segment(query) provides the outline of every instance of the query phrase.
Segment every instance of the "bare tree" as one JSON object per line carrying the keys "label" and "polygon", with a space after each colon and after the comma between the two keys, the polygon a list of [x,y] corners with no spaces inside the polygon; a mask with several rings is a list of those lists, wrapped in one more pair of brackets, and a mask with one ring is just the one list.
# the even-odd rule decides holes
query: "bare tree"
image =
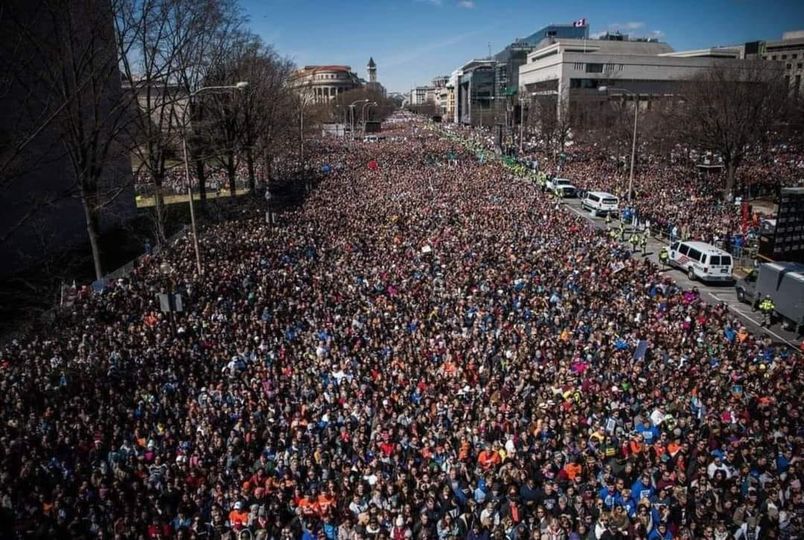
{"label": "bare tree", "polygon": [[115,16],[118,46],[129,53],[121,55],[121,71],[127,86],[137,98],[132,131],[132,151],[142,166],[142,175],[149,177],[154,187],[157,241],[164,241],[163,183],[176,156],[180,155],[181,139],[186,136],[196,170],[202,204],[206,197],[205,153],[208,149],[207,140],[195,131],[185,129],[189,117],[191,124],[204,121],[202,109],[193,108],[192,93],[200,87],[210,70],[220,62],[231,35],[237,32],[244,20],[233,0],[119,0]]}
{"label": "bare tree", "polygon": [[780,112],[784,109],[787,96],[787,90],[780,67],[774,62],[746,61],[738,64],[717,64],[693,81],[683,87],[681,94],[683,102],[676,107],[675,120],[688,139],[704,150],[716,152],[722,157],[726,172],[725,197],[730,199],[734,195],[737,172],[751,146],[762,145],[773,125],[778,121]]}
{"label": "bare tree", "polygon": [[257,160],[262,156],[264,165],[263,180],[267,182],[271,172],[271,163],[278,150],[276,144],[277,138],[287,136],[293,123],[291,115],[292,92],[286,83],[294,65],[290,61],[280,58],[271,48],[260,45],[252,48],[241,64],[239,71],[239,78],[249,82],[249,86],[240,99],[240,146],[247,166],[249,177],[249,188],[254,194],[256,186],[255,172]]}
{"label": "bare tree", "polygon": [[121,53],[120,70],[126,89],[131,95],[133,104],[131,112],[132,120],[129,129],[130,151],[139,163],[136,173],[140,178],[147,177],[153,185],[154,204],[157,243],[161,244],[165,240],[163,186],[167,171],[169,159],[175,155],[176,140],[180,127],[178,118],[181,114],[182,98],[176,77],[180,48],[192,46],[191,33],[180,26],[171,24],[170,11],[181,6],[178,0],[120,0],[115,15],[115,26],[117,43]]}
{"label": "bare tree", "polygon": [[532,121],[543,143],[545,150],[552,153],[554,159],[563,152],[572,132],[573,123],[568,103],[565,98],[560,99],[557,95],[535,96],[532,102],[531,111]]}

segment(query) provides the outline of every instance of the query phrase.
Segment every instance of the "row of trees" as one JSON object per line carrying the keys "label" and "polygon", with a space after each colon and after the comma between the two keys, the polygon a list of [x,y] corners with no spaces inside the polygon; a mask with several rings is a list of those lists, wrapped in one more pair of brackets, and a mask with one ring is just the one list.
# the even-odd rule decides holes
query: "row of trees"
{"label": "row of trees", "polygon": [[[225,170],[230,191],[234,194],[238,165],[245,161],[250,189],[255,190],[258,163],[269,172],[274,158],[288,149],[285,143],[294,127],[294,96],[286,83],[293,66],[248,30],[245,19],[234,0],[119,0],[115,17],[116,41],[124,85],[138,101],[131,108],[133,121],[129,123],[128,135],[135,158],[154,186],[158,242],[164,239],[162,186],[172,162],[186,151],[198,184],[202,205],[206,201],[208,169],[212,165]],[[249,84],[234,92],[230,87],[242,81]]]}
{"label": "row of trees", "polygon": [[[0,9],[0,28],[4,35],[0,52],[0,94],[15,104],[6,110],[0,152],[0,190],[27,190],[22,182],[37,163],[47,158],[67,157],[71,170],[37,201],[13,224],[0,233],[0,244],[40,213],[68,198],[81,200],[97,278],[103,276],[99,244],[100,223],[122,194],[131,192],[130,156],[143,177],[153,183],[156,202],[156,236],[159,243],[165,235],[162,187],[170,168],[181,162],[184,141],[203,201],[206,194],[206,177],[210,165],[225,169],[230,189],[234,190],[236,171],[241,160],[247,165],[249,186],[255,187],[258,167],[270,173],[272,161],[290,151],[289,139],[297,137],[299,101],[286,83],[293,66],[251,32],[235,0],[11,0]],[[229,87],[238,81],[249,81],[243,91],[200,91],[203,87]]]}
{"label": "row of trees", "polygon": [[[714,153],[722,158],[726,174],[722,192],[728,197],[734,194],[738,171],[749,152],[761,151],[774,141],[773,135],[780,134],[787,138],[802,134],[801,99],[791,93],[777,64],[760,61],[744,61],[737,65],[720,64],[708,69],[695,79],[680,85],[672,96],[640,102],[638,138],[640,149],[655,155],[667,155],[676,145]],[[538,96],[531,100],[524,112],[526,130],[537,135],[543,147],[555,155],[561,153],[569,140],[593,143],[606,155],[619,157],[629,155],[633,137],[635,97],[630,95],[607,96],[596,91],[574,95],[572,103],[558,102],[556,96]]]}

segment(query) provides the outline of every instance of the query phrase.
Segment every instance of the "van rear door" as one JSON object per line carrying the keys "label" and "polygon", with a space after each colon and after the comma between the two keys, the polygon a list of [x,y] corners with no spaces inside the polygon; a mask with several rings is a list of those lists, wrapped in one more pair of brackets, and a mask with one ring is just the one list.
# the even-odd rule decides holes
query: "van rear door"
{"label": "van rear door", "polygon": [[602,199],[602,209],[607,210],[612,210],[617,209],[618,203],[618,199],[611,197],[607,197]]}
{"label": "van rear door", "polygon": [[721,255],[711,254],[709,257],[709,274],[715,276],[731,275],[733,268],[732,256],[723,254]]}

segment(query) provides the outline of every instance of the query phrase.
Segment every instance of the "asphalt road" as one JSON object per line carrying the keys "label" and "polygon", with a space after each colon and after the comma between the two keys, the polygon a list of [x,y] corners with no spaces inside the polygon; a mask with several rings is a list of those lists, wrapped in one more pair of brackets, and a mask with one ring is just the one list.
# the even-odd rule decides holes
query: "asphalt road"
{"label": "asphalt road", "polygon": [[[798,349],[802,341],[802,337],[784,329],[777,323],[770,328],[761,328],[761,315],[757,312],[753,312],[750,306],[738,301],[733,284],[708,284],[697,281],[691,281],[683,271],[673,268],[662,270],[672,275],[672,279],[684,288],[697,287],[703,299],[709,303],[725,302],[733,313],[739,316],[749,330],[757,334],[767,334],[775,343],[785,343]],[[581,208],[581,203],[579,199],[563,199],[561,203],[571,211],[589,220],[602,230],[607,228],[604,218],[593,217],[590,213]],[[647,254],[635,253],[635,257],[645,256],[659,264],[658,254],[663,247],[668,244],[650,236],[647,245]],[[613,221],[612,227],[619,226],[619,222]]]}

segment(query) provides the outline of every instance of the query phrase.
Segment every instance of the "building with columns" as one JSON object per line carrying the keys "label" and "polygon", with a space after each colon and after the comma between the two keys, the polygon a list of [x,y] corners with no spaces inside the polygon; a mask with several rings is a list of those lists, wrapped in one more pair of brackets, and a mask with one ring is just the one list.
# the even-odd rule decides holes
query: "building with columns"
{"label": "building with columns", "polygon": [[350,66],[342,65],[317,65],[313,66],[306,66],[292,73],[288,83],[297,90],[308,96],[316,103],[323,103],[331,101],[338,95],[362,86],[360,78],[352,71]]}

